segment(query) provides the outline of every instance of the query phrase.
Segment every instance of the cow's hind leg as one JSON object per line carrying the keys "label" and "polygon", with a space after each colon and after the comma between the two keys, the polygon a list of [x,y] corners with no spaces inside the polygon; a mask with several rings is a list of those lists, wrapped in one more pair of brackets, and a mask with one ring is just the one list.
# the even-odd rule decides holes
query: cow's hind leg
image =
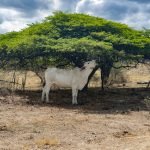
{"label": "cow's hind leg", "polygon": [[42,92],[42,96],[41,101],[44,102],[45,92],[45,87],[44,85]]}
{"label": "cow's hind leg", "polygon": [[46,84],[43,88],[42,92],[42,96],[41,101],[44,102],[44,100],[46,92]]}
{"label": "cow's hind leg", "polygon": [[51,86],[50,84],[47,84],[45,88],[46,96],[46,103],[49,103],[49,94]]}

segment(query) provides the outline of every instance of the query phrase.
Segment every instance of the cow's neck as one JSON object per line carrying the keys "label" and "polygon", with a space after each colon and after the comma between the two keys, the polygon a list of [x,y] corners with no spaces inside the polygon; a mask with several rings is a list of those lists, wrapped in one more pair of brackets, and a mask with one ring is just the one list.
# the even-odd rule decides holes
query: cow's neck
{"label": "cow's neck", "polygon": [[90,69],[85,69],[81,71],[82,73],[82,77],[86,80],[88,80],[88,78],[90,74],[92,71],[92,69],[88,68]]}

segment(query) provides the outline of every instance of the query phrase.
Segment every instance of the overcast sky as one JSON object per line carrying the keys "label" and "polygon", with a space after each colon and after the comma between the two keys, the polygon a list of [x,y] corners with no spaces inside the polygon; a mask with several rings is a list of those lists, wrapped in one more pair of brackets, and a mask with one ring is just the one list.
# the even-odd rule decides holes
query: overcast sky
{"label": "overcast sky", "polygon": [[92,15],[102,17],[111,20],[124,23],[130,25],[128,26],[133,27],[138,29],[142,29],[143,27],[150,28],[150,0],[0,0],[0,33],[3,33],[11,31],[17,31],[27,26],[27,24],[28,24],[44,19],[44,17],[51,15],[53,11],[60,10],[68,12],[85,13]]}

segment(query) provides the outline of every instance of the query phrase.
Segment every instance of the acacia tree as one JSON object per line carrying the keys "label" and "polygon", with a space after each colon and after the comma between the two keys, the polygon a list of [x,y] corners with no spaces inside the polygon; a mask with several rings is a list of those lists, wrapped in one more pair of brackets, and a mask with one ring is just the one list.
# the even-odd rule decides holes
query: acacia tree
{"label": "acacia tree", "polygon": [[143,58],[146,59],[150,59],[150,39],[140,31],[134,30],[123,24],[113,22],[105,20],[105,19],[82,14],[68,14],[61,12],[55,12],[54,15],[47,17],[43,22],[39,23],[32,24],[27,28],[19,32],[13,32],[2,35],[0,35],[0,64],[5,67],[31,70],[37,73],[41,68],[45,68],[50,65],[70,67],[75,66],[81,67],[83,63],[88,60],[94,59],[97,61],[98,65],[93,71],[89,77],[89,81],[93,75],[98,68],[102,69],[101,70],[102,90],[107,83],[112,66],[116,68],[134,66]]}

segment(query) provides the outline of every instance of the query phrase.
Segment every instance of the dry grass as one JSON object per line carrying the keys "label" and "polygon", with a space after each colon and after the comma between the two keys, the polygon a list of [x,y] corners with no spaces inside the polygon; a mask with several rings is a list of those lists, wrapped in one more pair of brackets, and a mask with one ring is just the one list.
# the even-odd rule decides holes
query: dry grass
{"label": "dry grass", "polygon": [[[110,82],[117,86],[123,83],[128,87],[135,87],[140,86],[135,83],[140,82],[145,82],[150,80],[150,68],[148,65],[140,64],[136,67],[138,68],[134,68],[127,70],[128,69],[117,70],[113,69],[111,72],[110,78]],[[42,85],[41,85],[39,77],[37,77],[35,73],[30,71],[27,74],[26,89],[29,90],[34,90],[41,89]],[[101,86],[100,75],[100,71],[98,70],[93,77],[90,83],[89,82],[89,87],[97,87]],[[2,72],[1,70],[0,75],[0,80],[12,81],[12,77],[14,72],[13,71],[9,72]],[[24,75],[22,72],[18,71],[16,73],[16,80],[21,86],[22,82],[23,77],[24,79]],[[6,87],[10,87],[11,85],[8,83],[2,83],[1,85]],[[20,89],[22,88],[18,86],[15,87]]]}
{"label": "dry grass", "polygon": [[46,145],[49,146],[55,146],[59,144],[59,143],[58,139],[51,137],[52,138],[48,137],[44,137],[44,138],[36,140],[35,143],[37,146],[41,148],[42,147]]}
{"label": "dry grass", "polygon": [[150,97],[147,96],[144,100],[144,102],[146,106],[149,111],[150,114]]}
{"label": "dry grass", "polygon": [[9,131],[9,127],[8,129],[7,125],[3,124],[0,124],[0,131]]}
{"label": "dry grass", "polygon": [[[0,74],[0,80],[4,80],[5,81],[0,81],[1,82],[0,87],[6,87],[12,89],[22,89],[22,84],[24,77],[24,72],[18,71],[15,72],[15,82],[18,84],[14,85],[11,83],[9,82],[13,82],[13,79],[14,71],[2,71],[1,69]],[[40,81],[39,79],[34,72],[30,71],[27,72],[26,88],[26,89],[30,90],[31,88],[32,90],[35,89],[35,90],[40,88],[38,87],[42,85],[40,85]],[[8,82],[3,82],[6,81]]]}

